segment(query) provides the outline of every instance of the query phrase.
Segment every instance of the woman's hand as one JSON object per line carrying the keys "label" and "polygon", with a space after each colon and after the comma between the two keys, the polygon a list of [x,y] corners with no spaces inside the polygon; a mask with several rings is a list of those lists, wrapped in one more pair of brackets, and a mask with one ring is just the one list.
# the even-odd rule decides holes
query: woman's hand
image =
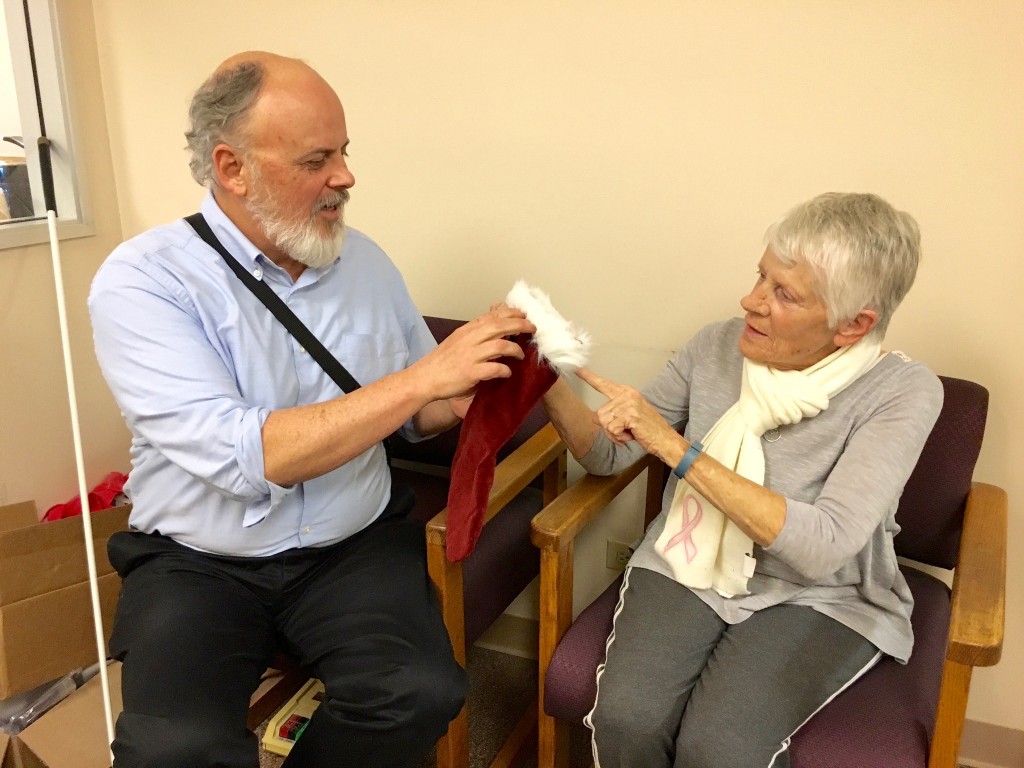
{"label": "woman's hand", "polygon": [[668,463],[680,456],[684,441],[637,390],[601,377],[586,368],[580,368],[576,374],[585,382],[609,400],[595,411],[594,421],[612,441],[622,445],[635,440],[649,453]]}
{"label": "woman's hand", "polygon": [[[771,546],[784,525],[786,518],[786,501],[783,496],[736,473],[705,453],[701,453],[686,474],[686,481],[741,528],[751,539],[763,546]],[[594,419],[610,438],[620,444],[635,440],[650,454],[655,456],[669,467],[676,467],[690,445],[636,390],[603,378],[586,369],[578,369],[577,375],[609,400],[596,411]]]}

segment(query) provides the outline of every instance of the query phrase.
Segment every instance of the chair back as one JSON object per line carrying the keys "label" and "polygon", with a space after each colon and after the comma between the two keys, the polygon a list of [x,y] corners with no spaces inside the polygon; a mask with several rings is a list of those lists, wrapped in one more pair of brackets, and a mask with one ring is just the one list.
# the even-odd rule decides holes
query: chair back
{"label": "chair back", "polygon": [[901,530],[894,542],[897,555],[934,566],[949,569],[956,567],[966,499],[971,486],[973,471],[979,455],[986,423],[989,395],[987,389],[974,382],[940,375],[944,391],[944,401],[940,414],[901,496],[896,518]]}

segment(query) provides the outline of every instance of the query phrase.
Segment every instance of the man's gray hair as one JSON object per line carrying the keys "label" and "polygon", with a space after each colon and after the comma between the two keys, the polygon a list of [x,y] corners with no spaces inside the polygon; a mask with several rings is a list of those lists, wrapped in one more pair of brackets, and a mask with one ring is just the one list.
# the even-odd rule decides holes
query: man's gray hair
{"label": "man's gray hair", "polygon": [[185,134],[191,154],[189,164],[192,175],[196,182],[204,186],[215,181],[212,164],[212,151],[220,142],[237,146],[244,138],[247,112],[256,101],[264,75],[264,68],[259,62],[247,61],[226,70],[214,73],[194,94],[189,110],[190,128]]}
{"label": "man's gray hair", "polygon": [[826,193],[798,205],[769,227],[765,235],[765,243],[788,266],[800,259],[811,266],[815,274],[817,290],[825,305],[830,328],[834,328],[855,318],[861,310],[870,309],[878,313],[878,322],[868,336],[880,341],[884,336],[892,315],[913,284],[920,257],[921,248],[919,226],[909,214],[897,210],[883,199],[874,194]]}

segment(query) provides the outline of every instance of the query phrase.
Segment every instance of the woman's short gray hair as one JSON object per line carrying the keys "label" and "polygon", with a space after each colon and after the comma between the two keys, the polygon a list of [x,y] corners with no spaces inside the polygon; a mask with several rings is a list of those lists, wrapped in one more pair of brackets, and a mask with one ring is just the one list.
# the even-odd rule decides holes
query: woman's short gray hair
{"label": "woman's short gray hair", "polygon": [[189,109],[190,127],[185,134],[191,155],[189,164],[192,175],[196,182],[204,186],[213,181],[212,151],[220,143],[236,144],[243,138],[246,114],[257,98],[264,75],[264,67],[255,61],[247,61],[225,70],[216,72],[195,92]]}
{"label": "woman's short gray hair", "polygon": [[826,307],[829,325],[832,329],[855,318],[862,309],[871,309],[878,313],[878,322],[869,335],[879,341],[883,338],[892,315],[913,284],[920,257],[920,231],[916,222],[909,214],[897,210],[876,194],[826,193],[796,206],[768,228],[765,237],[766,245],[788,266],[800,259],[813,267],[819,293]]}

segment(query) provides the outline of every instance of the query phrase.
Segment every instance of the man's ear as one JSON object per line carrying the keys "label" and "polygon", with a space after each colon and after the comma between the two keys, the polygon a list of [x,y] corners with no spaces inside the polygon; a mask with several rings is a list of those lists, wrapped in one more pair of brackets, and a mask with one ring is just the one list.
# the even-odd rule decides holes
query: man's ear
{"label": "man's ear", "polygon": [[876,311],[868,309],[862,309],[855,318],[840,325],[835,334],[834,342],[838,348],[852,345],[868,334],[876,326],[878,319],[878,315]]}
{"label": "man's ear", "polygon": [[244,162],[241,153],[235,148],[223,143],[217,145],[212,152],[213,173],[218,186],[229,193],[242,197],[246,196],[248,184],[242,173]]}

